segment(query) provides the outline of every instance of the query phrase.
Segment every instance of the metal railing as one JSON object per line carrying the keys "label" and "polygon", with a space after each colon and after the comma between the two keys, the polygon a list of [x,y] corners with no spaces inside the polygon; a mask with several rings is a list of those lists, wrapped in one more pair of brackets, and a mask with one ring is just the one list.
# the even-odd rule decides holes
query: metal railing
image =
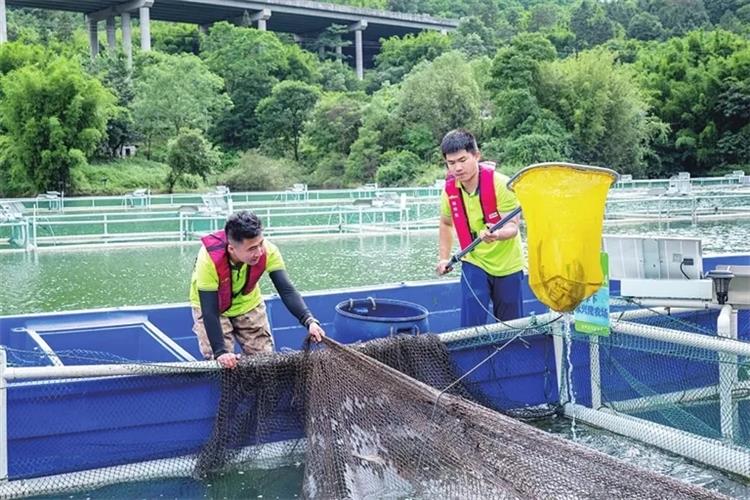
{"label": "metal railing", "polygon": [[[257,193],[230,193],[226,190],[202,194],[151,195],[148,191],[138,192],[138,196],[117,197],[57,198],[57,205],[44,206],[52,199],[9,200],[3,204],[18,207],[19,215],[12,220],[0,220],[0,248],[9,246],[31,249],[39,247],[83,244],[161,241],[190,241],[204,233],[222,228],[227,215],[236,208],[249,208],[259,214],[269,235],[323,233],[358,233],[434,229],[438,227],[441,189],[436,187],[379,189],[371,187],[366,189],[346,190],[297,190]],[[703,184],[722,183],[732,187],[724,190],[693,190],[687,195],[667,195],[665,191],[656,195],[626,187],[610,189],[605,218],[607,223],[619,225],[686,221],[750,219],[750,189],[738,184],[737,178],[707,178]],[[635,186],[667,184],[669,180],[629,180]]]}

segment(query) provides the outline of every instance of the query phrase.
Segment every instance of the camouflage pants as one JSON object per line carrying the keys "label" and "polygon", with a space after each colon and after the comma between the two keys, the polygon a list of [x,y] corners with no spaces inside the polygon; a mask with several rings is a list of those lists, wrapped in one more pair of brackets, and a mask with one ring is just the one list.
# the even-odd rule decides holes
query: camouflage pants
{"label": "camouflage pants", "polygon": [[[220,321],[226,350],[230,353],[234,352],[235,338],[239,344],[243,352],[248,355],[273,351],[273,341],[264,303],[262,301],[259,306],[240,316],[230,318],[222,315]],[[197,336],[200,350],[206,360],[213,359],[213,353],[203,321],[201,310],[194,307],[192,311],[194,322],[193,331]]]}

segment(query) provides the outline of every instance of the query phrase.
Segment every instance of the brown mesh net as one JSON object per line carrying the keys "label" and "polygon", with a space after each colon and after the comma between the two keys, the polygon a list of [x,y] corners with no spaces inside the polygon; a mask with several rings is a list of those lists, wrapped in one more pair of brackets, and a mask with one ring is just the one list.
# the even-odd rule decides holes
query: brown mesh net
{"label": "brown mesh net", "polygon": [[270,467],[274,458],[304,452],[304,496],[311,498],[718,498],[718,494],[641,469],[530,426],[478,404],[461,384],[451,385],[457,378],[445,347],[435,336],[423,336],[382,339],[351,348],[326,339],[324,348],[303,353],[283,354],[246,358],[239,369],[223,372],[221,403],[212,437],[199,455],[194,475],[205,478],[249,460]]}

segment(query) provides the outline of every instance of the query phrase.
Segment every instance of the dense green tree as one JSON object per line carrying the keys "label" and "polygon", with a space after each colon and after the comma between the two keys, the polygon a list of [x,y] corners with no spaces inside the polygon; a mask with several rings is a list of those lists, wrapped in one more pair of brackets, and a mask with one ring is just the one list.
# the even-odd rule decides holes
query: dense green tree
{"label": "dense green tree", "polygon": [[500,49],[493,60],[491,71],[492,80],[487,84],[490,90],[499,91],[507,88],[526,87],[531,86],[539,77],[539,68],[541,63],[554,60],[556,56],[556,49],[547,38],[540,34],[521,34],[514,38],[510,46]]}
{"label": "dense green tree", "polygon": [[616,33],[616,23],[607,17],[603,7],[599,2],[592,0],[584,0],[572,11],[570,20],[571,30],[576,36],[577,44],[577,48],[582,49],[589,48],[601,44],[614,37]]}
{"label": "dense green tree", "polygon": [[542,3],[532,6],[529,10],[527,22],[527,31],[534,32],[545,31],[554,28],[563,18],[563,9],[556,5],[551,3]]}
{"label": "dense green tree", "polygon": [[265,143],[291,152],[295,161],[299,161],[299,148],[305,124],[309,118],[316,103],[319,98],[319,89],[304,82],[288,80],[279,83],[273,87],[271,95],[261,100],[256,110],[261,124],[261,134]]}
{"label": "dense green tree", "polygon": [[304,139],[302,145],[302,155],[308,172],[312,175],[311,180],[314,185],[326,185],[328,180],[335,179],[344,182],[346,160],[350,153],[352,145],[358,137],[358,131],[361,126],[363,110],[367,104],[367,97],[361,93],[330,93],[323,96],[316,105],[305,128]]}
{"label": "dense green tree", "polygon": [[627,26],[627,35],[631,38],[639,40],[653,40],[662,38],[664,34],[663,26],[657,17],[646,12],[641,12],[633,16]]}
{"label": "dense green tree", "polygon": [[451,42],[450,38],[435,31],[426,31],[416,35],[407,35],[403,37],[392,37],[383,41],[380,52],[375,56],[375,65],[376,71],[372,73],[372,83],[369,88],[379,88],[384,82],[399,83],[410,70],[422,61],[431,61],[440,55],[450,50]]}
{"label": "dense green tree", "polygon": [[452,37],[452,48],[464,54],[468,58],[476,58],[485,55],[491,51],[484,43],[477,33],[467,33],[469,34]]}
{"label": "dense green tree", "polygon": [[705,5],[704,0],[641,0],[641,8],[646,11],[658,17],[667,34],[671,36],[681,35],[698,28],[707,27],[710,21]]}
{"label": "dense green tree", "polygon": [[295,80],[313,84],[317,83],[321,78],[319,66],[319,61],[315,55],[308,51],[304,50],[294,42],[283,43],[284,56],[286,60],[285,71],[279,77],[279,79],[286,80]]}
{"label": "dense green tree", "polygon": [[198,55],[200,51],[200,37],[198,27],[194,25],[178,23],[155,22],[151,24],[152,45],[153,49],[170,54],[189,53]]}
{"label": "dense green tree", "polygon": [[343,92],[360,90],[363,86],[353,69],[347,64],[341,61],[322,61],[319,66],[320,77],[317,83],[326,91]]}
{"label": "dense green tree", "polygon": [[359,129],[357,138],[351,147],[349,156],[345,165],[346,179],[352,182],[371,182],[375,180],[375,175],[384,151],[401,147],[404,127],[403,120],[396,112],[399,105],[399,87],[387,85],[374,93],[368,104],[363,110],[362,125]]}
{"label": "dense green tree", "polygon": [[294,183],[300,181],[300,175],[293,161],[285,158],[273,158],[262,154],[256,150],[249,150],[241,154],[236,164],[220,174],[217,179],[221,185],[225,185],[233,191],[280,191],[288,188]]}
{"label": "dense green tree", "polygon": [[640,12],[642,12],[638,5],[638,0],[616,0],[609,2],[603,2],[603,6],[606,16],[613,21],[626,28],[630,23],[633,17]]}
{"label": "dense green tree", "polygon": [[66,189],[69,183],[70,169],[78,165],[85,164],[103,138],[108,117],[113,110],[114,98],[98,80],[86,74],[78,62],[64,58],[57,58],[44,67],[33,65],[22,67],[5,75],[2,80],[2,90],[3,98],[0,102],[0,122],[8,140],[3,142],[7,149],[3,154],[10,164],[15,178],[27,178],[38,191]]}
{"label": "dense green tree", "polygon": [[423,172],[426,167],[417,155],[409,151],[390,151],[383,156],[383,164],[378,168],[376,178],[378,184],[385,187],[406,186],[411,185],[418,176]]}
{"label": "dense green tree", "polygon": [[322,31],[314,41],[310,48],[319,54],[322,59],[331,59],[343,61],[344,56],[341,49],[352,45],[351,41],[344,37],[350,32],[346,25],[333,24]]}
{"label": "dense green tree", "polygon": [[23,8],[21,9],[9,9],[7,16],[8,40],[22,40],[28,43],[40,43],[46,45],[55,42],[70,42],[76,30],[84,28],[80,15],[70,12],[42,9]]}
{"label": "dense green tree", "polygon": [[0,45],[0,76],[4,75],[16,69],[33,64],[41,63],[45,60],[47,55],[42,47],[38,45],[30,45],[20,42],[9,42]]}
{"label": "dense green tree", "polygon": [[715,25],[719,24],[723,16],[727,13],[735,13],[741,6],[747,4],[746,0],[704,0],[705,10],[710,22]]}
{"label": "dense green tree", "polygon": [[356,140],[352,145],[350,149],[350,154],[345,163],[345,179],[352,182],[369,182],[374,180],[384,148],[380,145],[381,135],[378,131],[368,127],[362,127],[358,132],[358,136]]}
{"label": "dense green tree", "polygon": [[699,174],[706,173],[712,169],[750,163],[747,151],[742,145],[747,136],[747,127],[750,122],[747,111],[750,100],[750,43],[741,37],[724,31],[708,32],[697,31],[680,38],[674,38],[662,44],[645,46],[638,54],[636,66],[643,87],[648,91],[655,114],[671,128],[666,142],[658,146],[657,153],[663,164],[664,172],[684,170]]}
{"label": "dense green tree", "polygon": [[528,164],[571,158],[572,149],[570,133],[561,119],[541,105],[537,96],[530,88],[508,88],[496,94],[496,109],[490,133],[486,134],[487,139],[482,146],[484,156],[499,162],[509,173]]}
{"label": "dense green tree", "polygon": [[666,129],[662,124],[649,116],[649,108],[631,70],[614,62],[614,55],[604,50],[599,49],[582,53],[578,57],[550,63],[543,67],[540,81],[537,85],[537,96],[542,107],[553,112],[571,135],[571,153],[576,160],[614,168],[624,173],[642,174],[646,173],[645,159],[650,155],[652,140]]}
{"label": "dense green tree", "polygon": [[472,16],[461,20],[455,33],[452,34],[452,47],[464,53],[470,57],[476,57],[484,55],[494,55],[497,45],[497,40],[494,31],[486,25],[480,17]]}
{"label": "dense green tree", "polygon": [[207,131],[221,114],[231,106],[231,101],[224,92],[224,82],[219,76],[211,72],[202,60],[191,54],[170,55],[158,53],[153,53],[146,59],[137,75],[133,105],[133,114],[138,130],[144,136],[149,152],[152,141],[176,136],[182,128],[194,128],[203,132]]}
{"label": "dense green tree", "polygon": [[91,70],[116,97],[116,106],[107,123],[106,137],[103,145],[110,157],[115,157],[124,145],[134,143],[140,137],[136,129],[131,109],[135,94],[132,76],[132,71],[128,66],[127,62],[122,53],[112,54],[105,54],[92,60]]}
{"label": "dense green tree", "polygon": [[457,127],[476,128],[479,120],[481,99],[480,89],[473,75],[472,69],[463,54],[454,51],[445,54],[430,62],[425,62],[415,68],[403,82],[399,103],[398,112],[404,121],[406,146],[427,161],[431,157],[444,134]]}
{"label": "dense green tree", "polygon": [[166,180],[168,193],[172,193],[176,183],[187,174],[198,175],[205,179],[220,163],[219,155],[204,137],[201,131],[192,129],[181,129],[176,137],[169,142],[167,160],[170,170]]}
{"label": "dense green tree", "polygon": [[[108,53],[105,32],[100,31],[101,56],[86,66],[117,97],[100,144],[112,152],[124,143],[136,140],[132,127],[135,122],[143,133],[147,155],[153,148],[158,159],[167,159],[166,139],[183,127],[199,129],[230,150],[233,164],[241,151],[269,145],[292,157],[297,148],[302,167],[279,176],[259,174],[256,184],[271,183],[281,188],[302,177],[314,186],[335,187],[375,180],[396,170],[395,152],[409,152],[427,165],[435,159],[436,145],[444,128],[456,123],[475,129],[485,154],[511,169],[531,162],[563,158],[616,166],[629,161],[624,171],[664,176],[681,169],[701,174],[747,168],[750,102],[747,46],[750,33],[750,0],[374,0],[335,0],[345,5],[420,13],[460,20],[458,28],[447,36],[432,32],[385,40],[380,55],[361,83],[345,61],[338,61],[335,47],[351,37],[335,26],[320,36],[325,58],[302,49],[290,36],[217,22],[205,36],[195,26],[156,22],[152,24],[153,53],[136,53],[135,74],[131,79],[118,52]],[[12,43],[0,45],[0,79],[26,67],[43,68],[59,57],[89,62],[88,33],[78,15],[10,8],[9,33]],[[298,147],[281,135],[282,125],[259,115],[261,101],[272,102],[272,89],[284,81],[299,81],[322,89],[324,98],[313,108]],[[11,171],[16,192],[25,191],[26,168],[10,167],[17,148],[8,131],[0,129],[0,182],[7,188]],[[206,65],[190,69],[188,63],[164,63],[165,54],[198,54]],[[235,107],[219,104],[206,112],[204,94],[212,96],[224,89]],[[220,77],[209,90],[193,83],[207,68]],[[456,50],[456,65],[435,70],[438,59]],[[247,165],[232,169],[234,183],[255,171]],[[410,182],[434,179],[435,170],[422,168]],[[202,182],[190,174],[182,184]],[[628,77],[640,90],[624,85]],[[722,31],[692,32],[696,27]],[[372,95],[353,94],[365,88]]]}
{"label": "dense green tree", "polygon": [[270,94],[275,84],[282,80],[291,79],[312,83],[320,79],[320,74],[316,70],[315,56],[300,49],[294,45],[285,45],[275,34],[250,28],[238,27],[222,22],[214,25],[203,42],[201,56],[206,62],[209,68],[224,79],[227,91],[235,106],[222,115],[214,130],[213,136],[230,148],[245,149],[257,146],[260,141],[260,123],[255,111],[259,102]]}

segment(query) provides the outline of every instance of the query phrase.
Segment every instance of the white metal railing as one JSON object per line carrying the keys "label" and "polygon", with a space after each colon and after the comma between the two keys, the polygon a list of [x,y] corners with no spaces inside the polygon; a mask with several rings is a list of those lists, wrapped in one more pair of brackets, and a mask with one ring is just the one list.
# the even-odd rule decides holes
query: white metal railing
{"label": "white metal railing", "polygon": [[7,376],[6,372],[7,366],[7,356],[4,348],[0,347],[0,484],[8,480],[8,456],[7,409]]}
{"label": "white metal railing", "polygon": [[[439,219],[440,188],[395,188],[386,189],[288,191],[267,193],[229,193],[150,195],[144,209],[122,211],[116,204],[127,203],[127,197],[65,198],[66,203],[89,202],[93,208],[99,203],[110,203],[109,207],[100,206],[94,211],[45,212],[41,209],[14,222],[14,244],[28,248],[85,243],[100,243],[162,241],[187,241],[202,233],[220,229],[231,207],[248,206],[262,217],[269,234],[310,233],[367,233],[369,229],[377,232],[437,228]],[[624,196],[628,189],[612,189],[607,201],[605,223],[614,225],[709,220],[737,220],[750,218],[750,192],[694,194],[685,197],[653,196],[641,193],[634,196]],[[210,211],[201,198],[222,197],[225,209]],[[193,202],[176,209],[165,204],[158,209],[160,198],[168,203]],[[87,226],[82,229],[72,230],[74,226]],[[131,229],[124,228],[128,224],[134,225]]]}
{"label": "white metal railing", "polygon": [[[724,306],[718,320],[719,336],[704,335],[620,320],[611,322],[612,334],[627,335],[715,352],[719,366],[719,384],[715,385],[609,403],[607,407],[602,406],[598,337],[589,339],[591,404],[590,408],[566,399],[567,390],[566,363],[564,340],[558,331],[554,340],[559,389],[566,416],[658,447],[746,478],[750,477],[750,449],[733,444],[734,430],[742,418],[737,410],[739,402],[733,397],[734,391],[750,389],[750,382],[738,380],[738,356],[750,357],[750,343],[737,340],[736,313],[730,306]],[[722,436],[726,441],[711,439],[682,430],[669,427],[618,412],[630,409],[652,409],[670,403],[687,403],[695,399],[703,399],[713,395],[718,396]],[[635,318],[641,315],[637,312],[627,312],[627,316]]]}
{"label": "white metal railing", "polygon": [[[184,241],[192,239],[195,235],[220,229],[224,225],[228,211],[206,211],[193,207],[189,210],[183,209],[176,212],[134,213],[111,212],[51,214],[29,216],[19,223],[24,227],[29,245],[34,248],[44,245],[61,245],[95,241],[104,243],[118,241],[142,241],[150,239],[177,240]],[[437,225],[437,203],[431,199],[417,199],[407,204],[374,206],[357,205],[281,206],[264,208],[256,210],[264,222],[266,232],[270,235],[294,232],[366,232],[370,229],[408,230],[429,223]]]}
{"label": "white metal railing", "polygon": [[[145,210],[167,207],[175,208],[180,205],[201,203],[201,199],[206,193],[151,194],[150,189],[140,189],[124,195],[72,197],[53,192],[35,197],[14,199],[24,205],[27,210],[55,212],[64,212],[69,210],[127,208],[136,205]],[[386,188],[375,185],[367,185],[357,189],[342,189],[310,190],[296,186],[287,190],[260,192],[237,192],[231,193],[226,189],[217,189],[209,194],[225,196],[234,203],[254,204],[273,203],[337,201],[373,198],[383,194],[405,194],[410,198],[437,197],[442,193],[442,188],[436,185],[425,187]],[[635,191],[669,187],[673,179],[629,179],[624,175],[622,179],[613,186],[612,193],[616,195],[631,193]],[[683,179],[689,181],[691,186],[701,189],[734,189],[744,187],[743,178],[739,173],[721,177],[703,177]]]}

